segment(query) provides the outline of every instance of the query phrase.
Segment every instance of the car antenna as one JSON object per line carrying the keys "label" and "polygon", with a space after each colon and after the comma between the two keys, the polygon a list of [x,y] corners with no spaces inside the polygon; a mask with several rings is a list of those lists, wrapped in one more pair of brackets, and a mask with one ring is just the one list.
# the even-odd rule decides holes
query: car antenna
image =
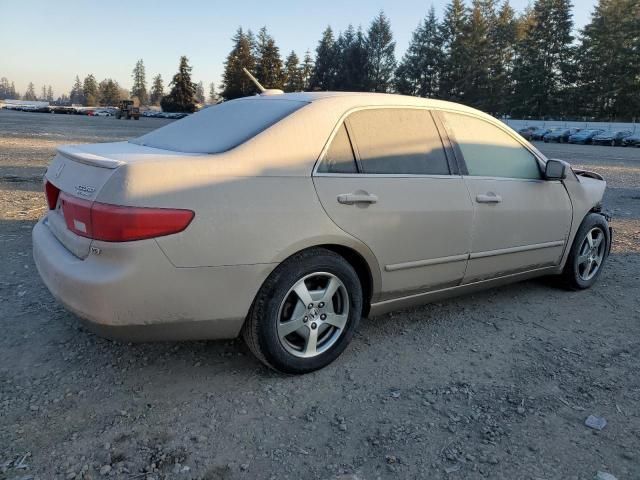
{"label": "car antenna", "polygon": [[243,68],[244,72],[256,86],[260,91],[263,94],[266,90],[252,74],[244,67]]}
{"label": "car antenna", "polygon": [[244,67],[243,68],[244,72],[256,86],[259,90],[261,95],[266,95],[264,96],[273,95],[279,95],[284,93],[281,89],[265,89],[255,77]]}

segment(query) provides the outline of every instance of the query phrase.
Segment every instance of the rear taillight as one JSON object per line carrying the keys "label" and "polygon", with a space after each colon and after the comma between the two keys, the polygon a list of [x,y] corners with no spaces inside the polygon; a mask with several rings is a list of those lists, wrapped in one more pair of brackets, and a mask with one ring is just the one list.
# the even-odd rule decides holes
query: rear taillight
{"label": "rear taillight", "polygon": [[48,206],[50,210],[54,210],[56,208],[60,191],[60,190],[47,180],[45,180],[44,189],[47,202]]}
{"label": "rear taillight", "polygon": [[178,233],[186,229],[194,217],[194,211],[178,209],[154,208],[119,206],[85,200],[61,193],[60,198],[65,220],[68,228],[78,235],[97,240],[112,242],[122,242],[146,239]]}

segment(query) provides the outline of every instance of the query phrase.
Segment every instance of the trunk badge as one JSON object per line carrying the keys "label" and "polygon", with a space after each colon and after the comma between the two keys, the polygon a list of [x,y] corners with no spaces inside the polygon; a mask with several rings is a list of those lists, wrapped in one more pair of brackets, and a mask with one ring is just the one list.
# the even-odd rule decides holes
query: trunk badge
{"label": "trunk badge", "polygon": [[91,186],[83,185],[76,185],[76,193],[79,195],[86,197],[91,197],[92,195],[95,191],[95,187]]}

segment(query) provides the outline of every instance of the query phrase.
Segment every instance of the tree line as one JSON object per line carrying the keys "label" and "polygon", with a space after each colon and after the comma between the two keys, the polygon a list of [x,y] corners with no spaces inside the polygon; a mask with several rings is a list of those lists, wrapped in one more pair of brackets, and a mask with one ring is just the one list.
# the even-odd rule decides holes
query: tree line
{"label": "tree line", "polygon": [[575,39],[573,34],[572,5],[570,0],[537,0],[521,14],[517,14],[507,0],[499,4],[496,0],[474,0],[468,5],[462,0],[450,0],[440,20],[431,8],[412,34],[410,44],[401,59],[395,59],[395,44],[389,19],[382,12],[373,19],[366,31],[351,25],[336,36],[331,26],[327,27],[317,45],[314,60],[307,51],[302,62],[293,50],[283,63],[276,43],[264,27],[257,35],[239,28],[232,40],[234,45],[225,62],[221,94],[227,100],[256,93],[256,89],[241,71],[246,67],[267,87],[288,91],[319,90],[391,92],[462,102],[497,116],[580,119],[631,120],[637,118],[640,108],[640,0],[599,0],[588,23]]}
{"label": "tree line", "polygon": [[[121,99],[136,96],[142,105],[160,105],[166,111],[194,111],[197,105],[256,94],[258,90],[242,70],[246,67],[265,87],[282,89],[287,92],[323,90],[389,92],[461,102],[500,117],[622,120],[635,120],[640,108],[640,0],[599,0],[587,25],[574,38],[571,0],[536,0],[518,15],[507,0],[470,0],[450,0],[441,19],[430,9],[413,32],[407,50],[399,60],[395,56],[395,43],[389,18],[381,11],[365,29],[351,25],[336,35],[330,25],[324,30],[313,55],[307,50],[301,59],[293,50],[283,59],[275,40],[264,26],[256,35],[250,30],[238,29],[232,39],[232,49],[226,57],[219,96],[212,82],[206,96],[203,82],[193,83],[188,59],[184,55],[166,93],[161,75],[154,76],[148,91],[144,62],[139,59],[132,72],[133,85],[129,93],[110,77],[99,82],[91,73],[82,80],[77,75],[67,101],[87,105],[114,105]],[[19,98],[13,84],[3,77],[0,81],[0,98]],[[34,85],[30,83],[24,99],[37,99]],[[42,88],[42,99],[53,98],[51,87]],[[58,101],[66,101],[64,94]]]}

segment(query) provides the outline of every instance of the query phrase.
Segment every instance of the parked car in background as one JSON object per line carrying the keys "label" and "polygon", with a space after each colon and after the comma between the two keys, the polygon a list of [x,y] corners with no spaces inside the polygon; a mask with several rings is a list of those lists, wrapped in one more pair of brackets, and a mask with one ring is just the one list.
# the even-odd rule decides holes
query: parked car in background
{"label": "parked car in background", "polygon": [[604,130],[600,129],[586,129],[578,132],[574,134],[569,137],[568,143],[577,144],[591,144],[593,137],[599,134],[604,133]]}
{"label": "parked car in background", "polygon": [[548,133],[543,137],[543,141],[547,143],[551,142],[566,143],[571,135],[574,135],[582,129],[576,128],[558,128]]}
{"label": "parked car in background", "polygon": [[618,146],[622,145],[624,138],[631,136],[632,132],[628,130],[623,130],[619,131],[605,132],[597,135],[592,138],[592,144],[597,145],[603,145]]}
{"label": "parked car in background", "polygon": [[550,128],[543,128],[539,129],[536,129],[538,130],[532,132],[530,138],[531,141],[538,141],[542,140],[544,136],[552,131],[552,129]]}
{"label": "parked car in background", "polygon": [[113,115],[109,111],[103,110],[97,110],[93,112],[93,116],[105,117],[109,117]]}
{"label": "parked car in background", "polygon": [[189,115],[187,113],[173,112],[161,112],[160,118],[175,119],[181,119]]}
{"label": "parked car in background", "polygon": [[636,147],[640,147],[640,133],[638,133],[628,136],[623,139],[622,144],[624,146]]}
{"label": "parked car in background", "polygon": [[546,143],[548,142],[549,137],[565,130],[561,127],[552,127],[548,132],[543,135],[542,134],[541,140],[542,140]]}
{"label": "parked car in background", "polygon": [[531,136],[532,136],[534,132],[535,132],[543,127],[533,126],[528,126],[522,128],[518,130],[518,132],[521,136],[527,140],[531,140]]}
{"label": "parked car in background", "polygon": [[[59,147],[44,177],[48,211],[33,229],[33,253],[39,273],[54,296],[101,334],[128,339],[223,339],[242,335],[254,355],[271,368],[288,373],[304,373],[321,368],[336,359],[351,341],[362,316],[375,315],[485,288],[543,275],[557,275],[570,290],[586,289],[595,284],[610,251],[611,231],[600,207],[606,185],[601,175],[572,168],[564,161],[549,159],[502,122],[475,109],[453,103],[396,95],[319,92],[282,94],[270,93],[227,101],[129,141]],[[584,301],[572,295],[565,302]]]}

